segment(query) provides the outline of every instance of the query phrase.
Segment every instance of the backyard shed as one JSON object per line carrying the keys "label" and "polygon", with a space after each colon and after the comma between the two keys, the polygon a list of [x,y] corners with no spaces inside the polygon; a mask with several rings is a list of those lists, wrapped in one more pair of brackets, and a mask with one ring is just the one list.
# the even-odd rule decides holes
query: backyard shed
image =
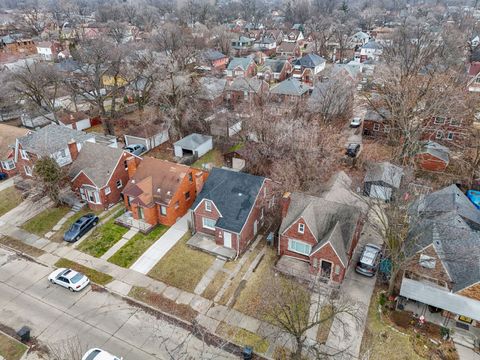
{"label": "backyard shed", "polygon": [[388,162],[379,163],[373,164],[367,171],[364,182],[364,192],[367,196],[387,201],[391,200],[395,191],[399,189],[403,173],[403,169]]}
{"label": "backyard shed", "polygon": [[154,125],[156,124],[152,124],[148,126],[138,126],[132,127],[128,130],[128,134],[124,134],[125,145],[141,144],[146,146],[147,151],[152,149],[160,145],[169,140],[168,130],[164,124]]}
{"label": "backyard shed", "polygon": [[204,155],[208,152],[213,149],[213,143],[212,136],[204,135],[196,133],[193,133],[174,143],[174,153],[176,157],[193,156],[199,158]]}

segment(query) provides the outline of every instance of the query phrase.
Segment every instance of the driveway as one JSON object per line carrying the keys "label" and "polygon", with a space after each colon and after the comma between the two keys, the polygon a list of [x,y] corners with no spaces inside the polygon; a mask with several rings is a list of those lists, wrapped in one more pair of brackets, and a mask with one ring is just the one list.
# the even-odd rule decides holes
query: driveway
{"label": "driveway", "polygon": [[0,191],[4,190],[10,187],[14,186],[14,178],[12,177],[0,182]]}
{"label": "driveway", "polygon": [[[0,247],[0,322],[16,330],[27,324],[31,329],[31,335],[36,337],[41,343],[56,347],[64,344],[66,339],[78,339],[83,350],[93,347],[98,347],[129,360],[147,360],[171,358],[167,353],[172,351],[180,358],[184,358],[183,350],[193,358],[205,357],[233,358],[231,354],[225,353],[219,349],[208,347],[196,338],[190,337],[188,332],[127,303],[121,298],[104,291],[92,291],[90,285],[80,293],[72,293],[48,282],[47,276],[53,269],[21,258]],[[173,351],[176,346],[183,343],[188,338],[187,346],[180,346],[182,353]]]}
{"label": "driveway", "polygon": [[20,226],[46,209],[53,206],[53,202],[47,197],[44,197],[37,201],[33,201],[28,198],[16,207],[0,217],[0,223],[7,223],[16,226]]}
{"label": "driveway", "polygon": [[459,357],[460,360],[480,360],[480,354],[476,353],[471,349],[461,345],[455,343],[455,347],[458,353]]}
{"label": "driveway", "polygon": [[189,212],[180,219],[169,229],[153,244],[146,251],[130,268],[143,274],[147,274],[164,255],[185,235],[188,230],[188,224]]}
{"label": "driveway", "polygon": [[381,237],[372,229],[371,225],[367,222],[364,227],[359,243],[353,256],[351,264],[348,269],[346,276],[341,286],[342,293],[360,310],[356,313],[358,320],[347,314],[339,314],[334,320],[326,344],[327,347],[336,351],[340,350],[345,352],[338,356],[339,359],[344,359],[359,358],[360,352],[360,348],[367,319],[368,309],[375,285],[376,277],[370,278],[357,274],[354,269],[364,245],[370,243],[381,245],[383,241]]}

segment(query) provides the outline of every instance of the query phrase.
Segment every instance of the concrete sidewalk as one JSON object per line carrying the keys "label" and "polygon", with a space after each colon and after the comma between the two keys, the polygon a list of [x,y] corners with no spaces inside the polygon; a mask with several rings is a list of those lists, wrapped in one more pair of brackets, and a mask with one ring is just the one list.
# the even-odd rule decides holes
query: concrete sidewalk
{"label": "concrete sidewalk", "polygon": [[10,178],[8,178],[8,179],[1,182],[0,183],[0,191],[4,190],[13,186],[14,186],[14,177]]}
{"label": "concrete sidewalk", "polygon": [[153,244],[140,257],[130,268],[131,269],[146,275],[155,265],[188,231],[188,220],[189,214],[187,213],[169,229]]}

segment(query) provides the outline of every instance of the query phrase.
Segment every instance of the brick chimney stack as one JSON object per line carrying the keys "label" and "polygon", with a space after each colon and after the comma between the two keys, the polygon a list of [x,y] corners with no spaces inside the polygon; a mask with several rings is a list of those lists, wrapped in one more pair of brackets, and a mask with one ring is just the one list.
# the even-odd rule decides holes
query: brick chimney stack
{"label": "brick chimney stack", "polygon": [[68,148],[73,162],[78,156],[78,152],[79,153],[77,145],[74,139],[71,139],[68,143]]}
{"label": "brick chimney stack", "polygon": [[136,160],[134,156],[130,156],[126,159],[127,163],[127,167],[128,175],[130,179],[133,177],[136,172],[137,168],[137,165]]}
{"label": "brick chimney stack", "polygon": [[281,200],[281,216],[283,220],[285,218],[287,214],[291,199],[291,193],[289,192],[285,192]]}

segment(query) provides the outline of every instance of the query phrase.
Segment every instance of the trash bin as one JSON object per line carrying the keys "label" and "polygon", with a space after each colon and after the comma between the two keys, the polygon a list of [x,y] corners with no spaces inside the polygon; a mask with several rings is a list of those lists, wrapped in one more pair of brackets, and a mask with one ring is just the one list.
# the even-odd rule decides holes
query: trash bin
{"label": "trash bin", "polygon": [[245,346],[242,353],[243,357],[244,360],[249,360],[253,359],[253,351],[252,347],[246,346]]}
{"label": "trash bin", "polygon": [[26,326],[23,326],[17,333],[17,334],[20,338],[22,342],[28,342],[30,339],[30,328]]}

